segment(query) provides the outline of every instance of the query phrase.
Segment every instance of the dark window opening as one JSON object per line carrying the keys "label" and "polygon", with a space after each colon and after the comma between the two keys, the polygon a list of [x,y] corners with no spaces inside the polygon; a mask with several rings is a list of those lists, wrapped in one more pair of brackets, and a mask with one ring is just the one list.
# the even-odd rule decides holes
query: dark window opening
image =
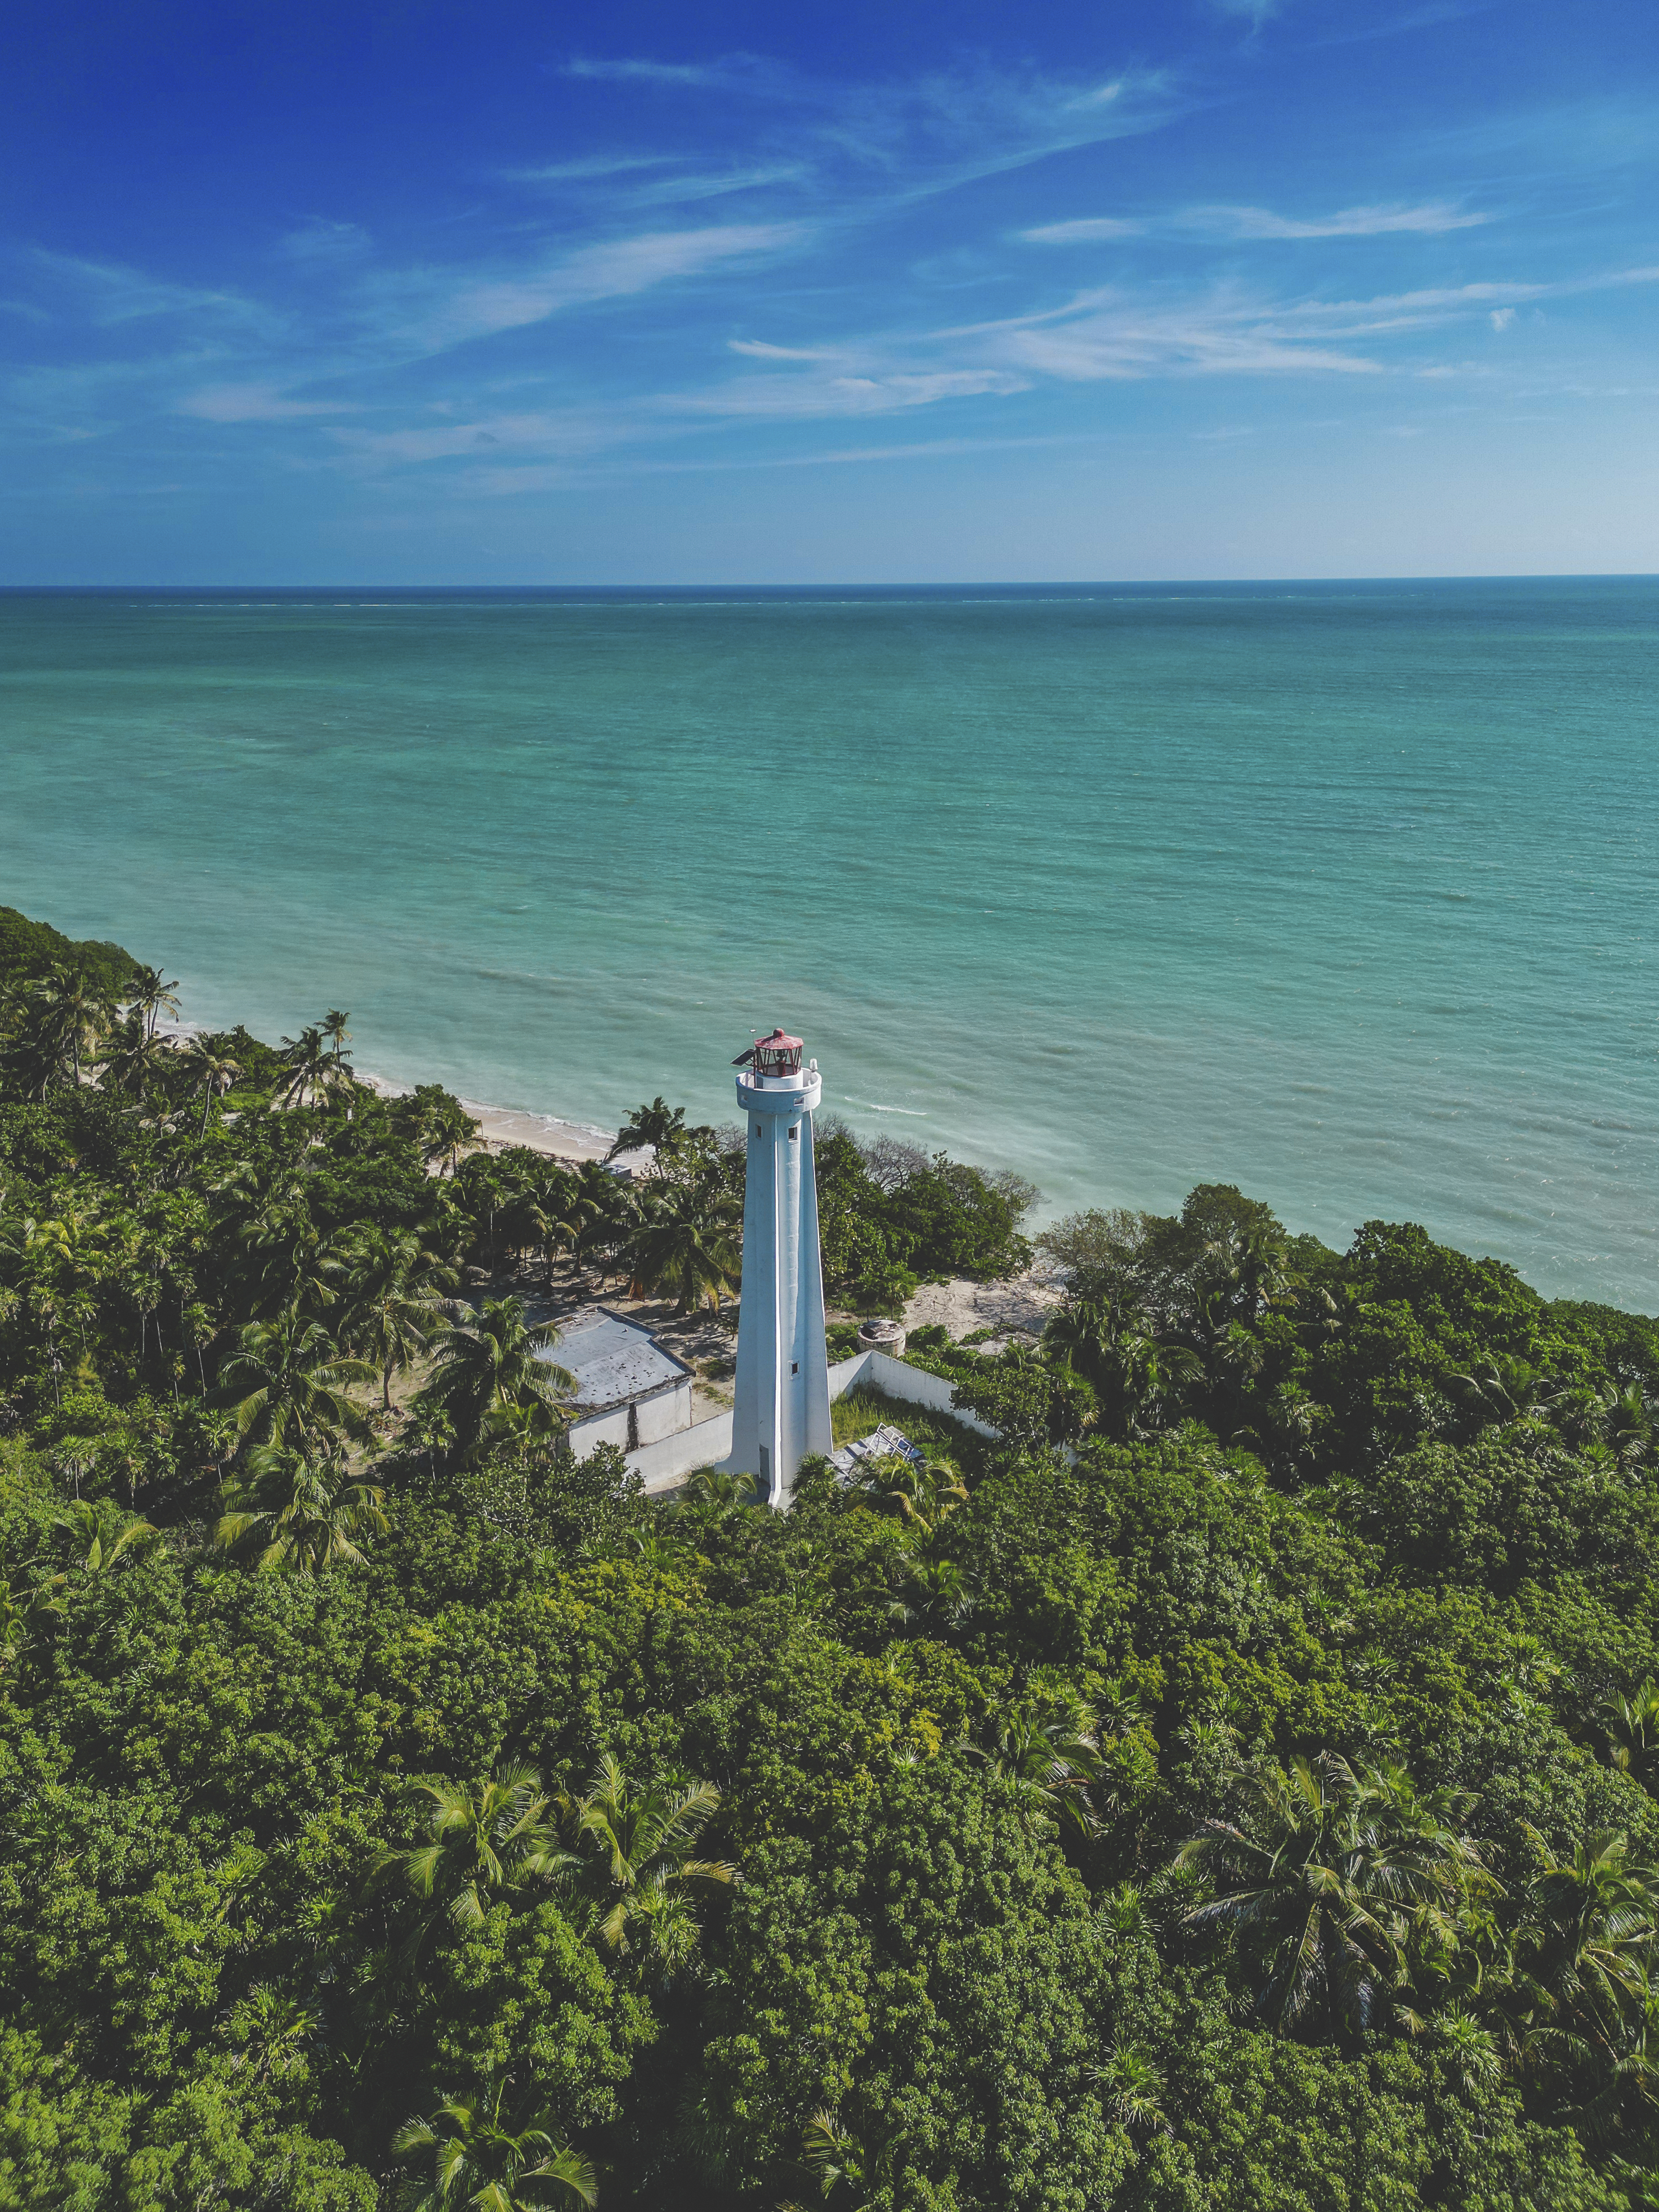
{"label": "dark window opening", "polygon": [[640,1445],[640,1427],[637,1405],[630,1402],[628,1408],[627,1426],[627,1450],[637,1449]]}
{"label": "dark window opening", "polygon": [[799,1362],[792,1363],[791,1375],[798,1375],[799,1371]]}
{"label": "dark window opening", "polygon": [[791,1125],[788,1130],[788,1137],[791,1141],[799,1141],[799,1125]]}

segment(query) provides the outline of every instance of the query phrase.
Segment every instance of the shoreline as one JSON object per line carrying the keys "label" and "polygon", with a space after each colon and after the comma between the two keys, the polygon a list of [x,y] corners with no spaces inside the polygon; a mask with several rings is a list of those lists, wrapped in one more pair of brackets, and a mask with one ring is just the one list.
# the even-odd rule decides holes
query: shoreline
{"label": "shoreline", "polygon": [[[495,1152],[521,1146],[579,1164],[605,1159],[617,1133],[550,1114],[495,1106],[457,1093],[453,1094],[467,1114],[477,1122],[485,1148]],[[356,1069],[357,1079],[384,1098],[410,1096],[415,1085],[397,1083],[367,1070]],[[649,1151],[629,1156],[629,1164],[647,1164]]]}

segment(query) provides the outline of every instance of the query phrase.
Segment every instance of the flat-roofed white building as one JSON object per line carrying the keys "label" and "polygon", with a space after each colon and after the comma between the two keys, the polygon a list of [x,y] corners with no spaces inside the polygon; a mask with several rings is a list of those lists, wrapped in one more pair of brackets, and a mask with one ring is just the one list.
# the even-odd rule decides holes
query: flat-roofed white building
{"label": "flat-roofed white building", "polygon": [[542,1356],[571,1372],[577,1386],[568,1442],[579,1459],[605,1442],[629,1451],[689,1428],[692,1421],[692,1373],[685,1364],[661,1347],[645,1328],[602,1309],[588,1309],[561,1323],[559,1340]]}

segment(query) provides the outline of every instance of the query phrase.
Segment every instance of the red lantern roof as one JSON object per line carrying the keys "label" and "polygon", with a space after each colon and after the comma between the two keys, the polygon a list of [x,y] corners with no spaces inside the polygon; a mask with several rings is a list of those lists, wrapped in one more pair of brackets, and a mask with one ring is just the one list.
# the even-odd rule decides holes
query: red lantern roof
{"label": "red lantern roof", "polygon": [[778,1027],[770,1035],[760,1038],[732,1064],[738,1066],[752,1066],[759,1075],[799,1073],[804,1041]]}

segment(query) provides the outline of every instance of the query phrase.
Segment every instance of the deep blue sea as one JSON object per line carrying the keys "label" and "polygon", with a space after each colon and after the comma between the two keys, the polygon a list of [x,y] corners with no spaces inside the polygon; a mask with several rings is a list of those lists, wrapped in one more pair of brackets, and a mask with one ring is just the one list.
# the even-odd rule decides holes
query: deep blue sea
{"label": "deep blue sea", "polygon": [[343,1006],[364,1069],[605,1126],[659,1091],[703,1118],[734,1119],[728,1063],[757,1027],[796,1028],[824,1068],[826,1103],[854,1124],[1030,1174],[1053,1212],[1106,1203],[1171,1208],[1197,1180],[1231,1180],[1338,1246],[1368,1217],[1418,1219],[1443,1241],[1510,1260],[1543,1290],[1659,1309],[1659,581],[1572,580],[813,592],[124,591],[0,595],[0,898],[76,933],[113,937],[182,978],[187,1018],[277,1036]]}

